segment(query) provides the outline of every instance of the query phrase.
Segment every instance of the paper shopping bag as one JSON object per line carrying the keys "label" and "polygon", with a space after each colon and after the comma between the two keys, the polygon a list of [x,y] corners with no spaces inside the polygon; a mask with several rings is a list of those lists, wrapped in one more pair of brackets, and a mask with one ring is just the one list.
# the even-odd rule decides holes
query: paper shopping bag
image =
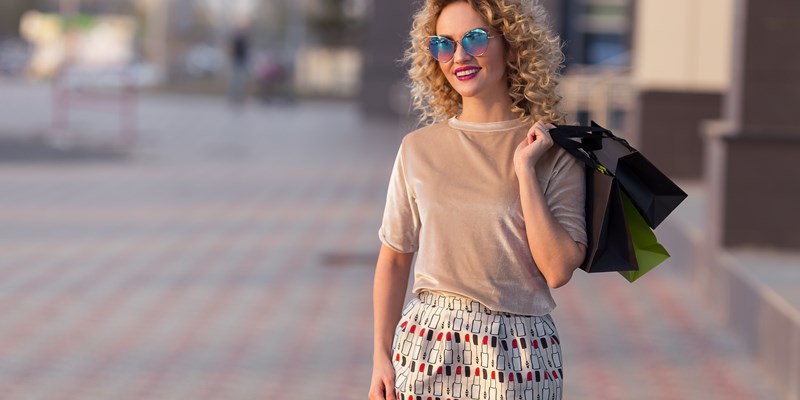
{"label": "paper shopping bag", "polygon": [[623,207],[633,244],[638,265],[638,270],[632,271],[620,271],[620,274],[630,282],[633,282],[645,274],[670,257],[669,253],[666,250],[658,241],[654,233],[638,210],[634,205],[631,199],[623,192],[622,196]]}
{"label": "paper shopping bag", "polygon": [[587,247],[587,255],[581,268],[588,272],[633,271],[638,270],[638,265],[631,236],[626,219],[622,194],[616,179],[597,170],[586,166],[587,187],[586,212],[587,231],[590,243]]}
{"label": "paper shopping bag", "polygon": [[614,135],[609,131],[592,121],[592,128],[602,128],[602,136],[591,138],[591,152],[597,162],[603,166],[618,179],[623,190],[629,195],[632,202],[650,227],[655,229],[688,195],[637,150],[629,145],[627,141]]}
{"label": "paper shopping bag", "polygon": [[584,163],[586,186],[585,211],[586,229],[588,241],[586,257],[580,268],[588,272],[632,271],[638,269],[636,258],[625,215],[619,184],[617,180],[591,158],[585,151],[581,150],[580,143],[568,139],[570,132],[550,129],[550,133],[555,142]]}

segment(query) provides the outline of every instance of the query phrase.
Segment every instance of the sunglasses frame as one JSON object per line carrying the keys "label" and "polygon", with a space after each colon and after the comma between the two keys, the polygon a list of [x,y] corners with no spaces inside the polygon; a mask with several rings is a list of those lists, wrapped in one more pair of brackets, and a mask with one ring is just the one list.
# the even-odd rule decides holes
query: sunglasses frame
{"label": "sunglasses frame", "polygon": [[[472,56],[477,57],[481,56],[488,51],[488,39],[496,38],[499,35],[489,35],[489,33],[486,29],[478,27],[480,28],[475,28],[468,31],[463,35],[461,39],[457,41],[443,36],[435,35],[428,36],[429,39],[428,44],[428,49],[434,59],[439,62],[446,63],[452,60],[459,45],[464,48],[466,52]],[[479,54],[474,54],[468,50],[463,44],[464,38],[471,33],[476,32],[474,31],[479,31],[486,34],[487,40],[487,47],[484,51]],[[431,44],[429,40],[434,38],[442,39],[451,42],[453,45],[453,55],[448,59],[443,61],[438,59],[433,53],[430,49]]]}

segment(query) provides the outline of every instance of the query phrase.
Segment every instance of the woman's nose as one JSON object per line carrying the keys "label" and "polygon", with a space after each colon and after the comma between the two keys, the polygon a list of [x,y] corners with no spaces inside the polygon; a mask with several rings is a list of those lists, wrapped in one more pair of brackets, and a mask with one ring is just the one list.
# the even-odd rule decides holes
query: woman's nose
{"label": "woman's nose", "polygon": [[456,47],[454,55],[454,62],[457,63],[462,63],[470,60],[473,56],[468,53],[460,43],[456,46]]}

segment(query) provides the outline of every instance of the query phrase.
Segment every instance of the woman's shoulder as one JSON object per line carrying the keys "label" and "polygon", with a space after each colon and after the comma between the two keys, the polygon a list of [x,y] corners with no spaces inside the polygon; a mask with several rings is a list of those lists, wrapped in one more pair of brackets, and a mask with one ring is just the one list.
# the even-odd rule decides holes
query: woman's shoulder
{"label": "woman's shoulder", "polygon": [[405,147],[425,145],[430,145],[432,141],[436,139],[438,133],[440,133],[448,128],[448,121],[443,121],[432,123],[422,126],[406,134],[403,138],[403,144]]}
{"label": "woman's shoulder", "polygon": [[541,159],[536,163],[539,165],[551,175],[556,174],[556,173],[570,164],[574,161],[578,160],[563,148],[557,144],[553,143],[553,145],[542,154]]}
{"label": "woman's shoulder", "polygon": [[558,174],[562,171],[573,171],[576,169],[580,169],[584,166],[583,162],[578,159],[563,148],[554,143],[550,150],[550,156],[551,174]]}

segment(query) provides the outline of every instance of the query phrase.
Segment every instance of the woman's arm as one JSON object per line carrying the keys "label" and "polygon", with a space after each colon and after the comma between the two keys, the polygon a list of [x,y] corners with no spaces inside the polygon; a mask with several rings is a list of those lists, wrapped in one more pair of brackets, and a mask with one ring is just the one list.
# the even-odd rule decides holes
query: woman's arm
{"label": "woman's arm", "polygon": [[514,152],[514,165],[519,183],[521,206],[525,223],[528,243],[535,262],[551,288],[561,287],[570,280],[574,271],[584,261],[586,246],[573,240],[551,212],[546,198],[536,176],[536,163],[554,144],[548,130],[556,126],[537,120]]}
{"label": "woman's arm", "polygon": [[526,168],[519,177],[521,206],[525,222],[527,239],[535,262],[551,288],[556,288],[562,286],[568,282],[585,257],[586,247],[583,243],[576,242],[572,238],[555,218],[550,210],[533,168]]}
{"label": "woman's arm", "polygon": [[374,280],[373,298],[374,314],[374,340],[373,371],[368,398],[372,400],[397,400],[395,394],[395,372],[391,358],[394,330],[400,318],[412,261],[414,253],[399,253],[382,243],[377,262]]}
{"label": "woman's arm", "polygon": [[391,358],[392,351],[391,347],[395,328],[400,318],[414,253],[399,253],[382,243],[380,250],[375,271],[373,293],[374,321],[374,349],[373,360],[378,361],[383,361]]}

